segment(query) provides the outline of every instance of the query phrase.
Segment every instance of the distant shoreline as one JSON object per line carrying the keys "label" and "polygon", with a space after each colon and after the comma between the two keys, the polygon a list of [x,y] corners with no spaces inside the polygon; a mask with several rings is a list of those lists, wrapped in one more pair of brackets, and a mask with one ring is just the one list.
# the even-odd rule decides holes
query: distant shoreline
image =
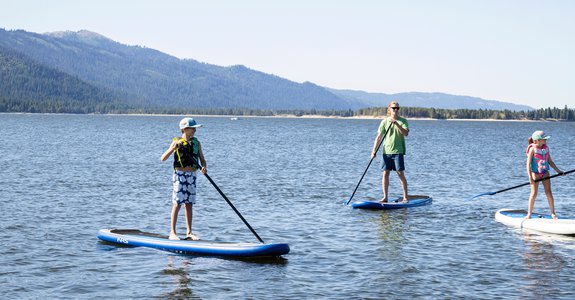
{"label": "distant shoreline", "polygon": [[[299,116],[292,115],[278,115],[274,116],[227,116],[232,117],[242,118],[246,117],[267,118],[291,118],[298,119],[296,118],[305,119],[348,119],[369,120],[373,119],[378,120],[382,120],[385,116],[379,116],[375,117],[371,116],[353,116],[349,117],[337,116],[310,115]],[[406,119],[411,120],[441,121],[474,121],[483,122],[492,121],[515,122],[563,122],[560,120],[532,120],[526,119],[516,120],[494,119],[441,119],[427,118],[405,117]],[[209,117],[212,115],[196,115],[202,117]]]}
{"label": "distant shoreline", "polygon": [[[199,117],[231,118],[236,118],[239,120],[249,118],[276,118],[299,119],[346,119],[369,120],[373,119],[376,120],[382,120],[385,116],[352,116],[348,117],[342,116],[307,115],[298,116],[291,114],[281,114],[270,116],[257,116],[235,115],[216,115],[194,114],[145,114],[139,113],[131,114],[127,113],[115,114],[96,114],[92,113],[88,114],[58,113],[39,113],[17,112],[0,112],[0,115],[4,114],[25,115],[90,115],[113,116],[133,116],[135,117],[140,116],[163,117],[182,117],[186,116]],[[441,119],[427,118],[405,117],[406,119],[411,120],[438,121],[468,121],[487,122],[491,121],[500,122],[567,122],[569,121],[554,119],[539,120],[519,119]]]}

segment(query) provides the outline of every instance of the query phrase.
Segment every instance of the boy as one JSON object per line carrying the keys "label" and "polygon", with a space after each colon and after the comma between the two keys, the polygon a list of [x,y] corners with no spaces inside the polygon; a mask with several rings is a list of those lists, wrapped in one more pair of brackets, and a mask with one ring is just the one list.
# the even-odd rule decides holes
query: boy
{"label": "boy", "polygon": [[165,161],[173,152],[174,162],[173,187],[171,219],[171,227],[169,239],[174,240],[180,240],[176,233],[176,225],[179,211],[182,204],[185,204],[186,225],[187,229],[186,240],[199,240],[199,238],[192,233],[192,207],[196,200],[196,185],[197,171],[199,168],[203,175],[207,173],[207,167],[199,140],[194,137],[197,128],[204,126],[198,123],[192,118],[185,118],[180,121],[179,126],[182,133],[182,138],[174,138],[168,149],[161,155],[161,161]]}

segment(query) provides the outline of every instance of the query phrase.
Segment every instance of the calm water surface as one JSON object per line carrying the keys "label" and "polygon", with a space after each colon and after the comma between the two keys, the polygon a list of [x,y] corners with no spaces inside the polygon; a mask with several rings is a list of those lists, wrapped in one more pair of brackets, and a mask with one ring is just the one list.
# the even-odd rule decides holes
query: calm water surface
{"label": "calm water surface", "polygon": [[[555,162],[565,171],[575,168],[575,123],[515,122],[413,121],[407,143],[406,173],[412,194],[429,194],[435,199],[431,206],[387,212],[353,210],[341,204],[348,199],[367,164],[379,120],[249,118],[233,121],[227,118],[197,117],[206,127],[198,129],[211,176],[266,242],[289,242],[292,252],[278,260],[250,261],[177,255],[152,249],[119,247],[99,242],[95,236],[100,228],[133,228],[167,234],[169,229],[171,163],[158,161],[173,136],[178,135],[177,122],[182,117],[0,114],[0,210],[4,216],[0,220],[0,293],[9,298],[191,298],[216,299],[231,298],[427,298],[574,299],[575,295],[575,238],[539,235],[512,229],[494,221],[493,215],[498,208],[527,208],[528,187],[468,201],[467,197],[524,183],[526,138],[535,130],[542,129],[552,136],[550,144]],[[205,239],[258,242],[205,178],[200,175],[198,203],[195,207],[194,232]],[[552,181],[558,214],[575,217],[575,175]],[[372,164],[353,201],[381,198],[379,158]],[[390,191],[400,196],[399,179],[392,173]],[[547,203],[541,193],[535,209],[547,213]],[[180,233],[185,232],[183,214],[179,217]]]}

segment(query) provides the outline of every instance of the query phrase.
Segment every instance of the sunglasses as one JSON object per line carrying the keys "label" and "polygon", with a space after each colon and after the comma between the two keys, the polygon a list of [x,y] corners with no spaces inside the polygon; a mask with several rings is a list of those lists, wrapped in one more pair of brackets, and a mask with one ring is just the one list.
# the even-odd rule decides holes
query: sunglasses
{"label": "sunglasses", "polygon": [[399,107],[389,107],[394,110],[398,110],[401,108]]}

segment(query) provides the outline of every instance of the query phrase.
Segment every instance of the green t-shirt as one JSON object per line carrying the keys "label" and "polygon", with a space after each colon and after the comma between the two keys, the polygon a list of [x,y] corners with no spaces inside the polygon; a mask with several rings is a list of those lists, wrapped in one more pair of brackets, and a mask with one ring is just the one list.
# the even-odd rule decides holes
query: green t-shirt
{"label": "green t-shirt", "polygon": [[[393,124],[387,119],[382,120],[378,129],[378,133],[385,134],[386,130],[391,126],[393,126],[389,130],[384,138],[383,147],[383,154],[406,154],[405,137],[401,133],[397,127],[397,126]],[[402,127],[407,130],[408,128],[408,123],[406,119],[401,117],[397,117],[397,123]]]}

